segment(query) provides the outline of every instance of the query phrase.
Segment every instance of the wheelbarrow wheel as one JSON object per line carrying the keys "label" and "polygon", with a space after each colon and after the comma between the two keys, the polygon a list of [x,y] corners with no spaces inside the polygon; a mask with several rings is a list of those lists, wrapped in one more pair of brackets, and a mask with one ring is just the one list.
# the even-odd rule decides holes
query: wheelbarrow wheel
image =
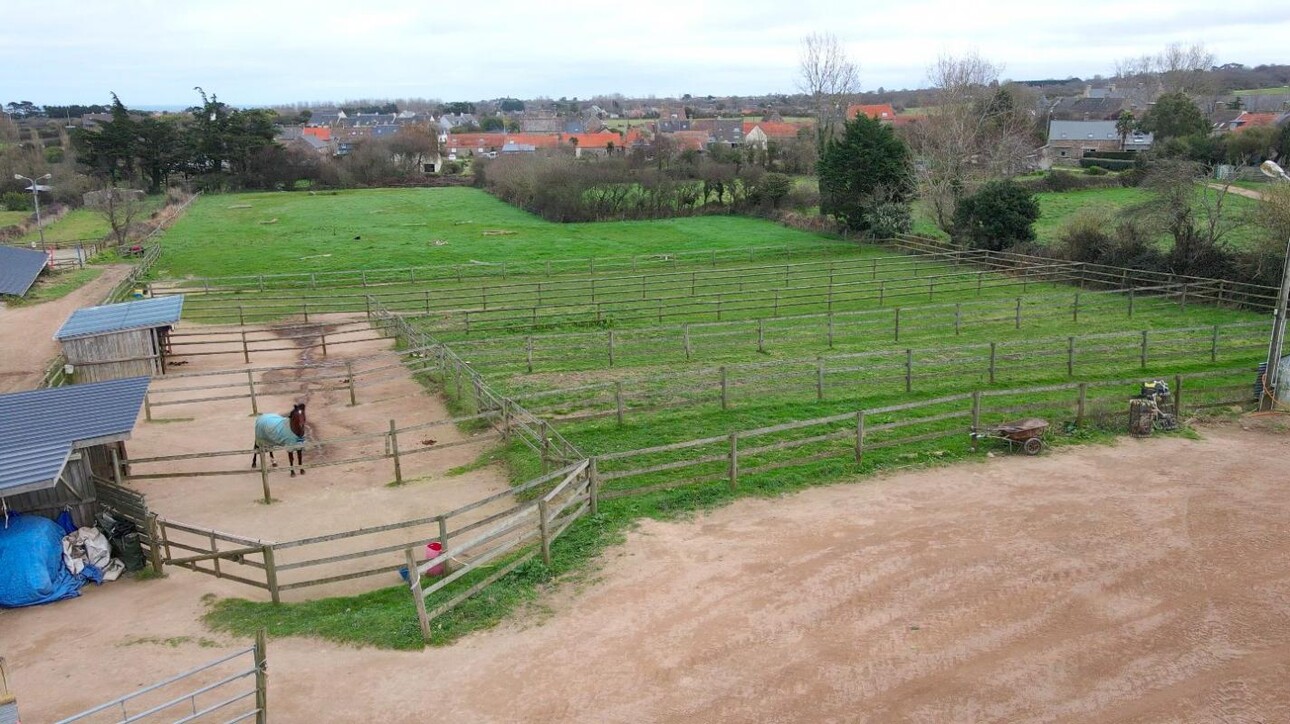
{"label": "wheelbarrow wheel", "polygon": [[1023,445],[1024,452],[1029,455],[1037,455],[1042,449],[1043,443],[1040,437],[1033,437],[1026,440]]}

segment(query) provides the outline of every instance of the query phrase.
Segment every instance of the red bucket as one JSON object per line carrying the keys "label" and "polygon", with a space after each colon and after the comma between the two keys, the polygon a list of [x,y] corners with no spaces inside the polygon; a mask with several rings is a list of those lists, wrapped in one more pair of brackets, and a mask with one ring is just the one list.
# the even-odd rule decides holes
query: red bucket
{"label": "red bucket", "polygon": [[[430,541],[426,547],[426,551],[425,560],[430,560],[438,558],[442,552],[443,548],[442,544],[438,541]],[[446,562],[430,567],[426,575],[433,576],[442,576],[446,571]]]}

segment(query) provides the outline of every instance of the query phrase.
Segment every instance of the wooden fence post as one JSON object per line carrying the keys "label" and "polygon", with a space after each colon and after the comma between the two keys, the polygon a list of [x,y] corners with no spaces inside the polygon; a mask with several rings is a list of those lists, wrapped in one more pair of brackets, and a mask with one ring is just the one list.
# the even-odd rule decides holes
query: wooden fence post
{"label": "wooden fence post", "polygon": [[827,316],[827,322],[828,348],[832,349],[834,345],[834,317],[832,312],[830,311]]}
{"label": "wooden fence post", "polygon": [[303,321],[307,324],[309,320],[308,303],[306,300],[305,302],[302,302],[303,317]]}
{"label": "wooden fence post", "polygon": [[988,373],[988,379],[990,384],[994,384],[995,380],[996,364],[996,342],[990,342],[990,351]]}
{"label": "wooden fence post", "polygon": [[729,487],[732,492],[737,490],[738,480],[738,432],[732,432],[729,436],[728,475],[729,479]]}
{"label": "wooden fence post", "polygon": [[691,360],[692,351],[690,335],[690,327],[689,323],[683,323],[683,343],[685,355],[687,361]]}
{"label": "wooden fence post", "polygon": [[608,352],[608,364],[610,367],[614,367],[615,357],[614,353],[615,347],[615,338],[613,330],[609,330],[607,334]]}
{"label": "wooden fence post", "polygon": [[880,281],[879,288],[879,296],[878,300],[879,304],[879,307],[882,307],[884,303],[885,291],[885,279]]}
{"label": "wooden fence post", "polygon": [[1073,376],[1074,359],[1075,351],[1075,336],[1068,337],[1067,362],[1068,376]]}
{"label": "wooden fence post", "polygon": [[250,362],[246,331],[244,327],[240,330],[241,334],[241,342],[244,359],[244,363],[249,364]]}
{"label": "wooden fence post", "polygon": [[318,329],[320,334],[322,353],[325,359],[328,355],[326,336],[326,329],[325,325],[319,325]]}
{"label": "wooden fence post", "polygon": [[548,430],[548,423],[543,419],[539,427],[541,436],[541,456],[542,470],[544,474],[548,471],[548,466],[550,446],[550,438]]}
{"label": "wooden fence post", "polygon": [[112,467],[114,481],[117,486],[123,486],[122,464],[121,463],[119,449],[116,445],[110,446]]}
{"label": "wooden fence post", "polygon": [[1074,296],[1073,305],[1073,322],[1078,322],[1079,312],[1080,299],[1080,295],[1077,291]]}
{"label": "wooden fence post", "polygon": [[1144,329],[1141,333],[1141,340],[1140,363],[1142,369],[1145,369],[1147,365],[1148,355],[1148,331]]}
{"label": "wooden fence post", "polygon": [[551,566],[551,561],[549,527],[547,504],[545,499],[539,497],[538,504],[541,541],[541,552],[543,561],[546,566]]}
{"label": "wooden fence post", "polygon": [[900,308],[899,306],[894,309],[894,341],[899,341],[900,335]]}
{"label": "wooden fence post", "polygon": [[266,584],[271,595],[271,601],[276,604],[280,602],[280,591],[277,579],[275,553],[272,544],[266,544],[262,546],[262,555],[264,559],[266,578]]}
{"label": "wooden fence post", "polygon": [[1016,300],[1015,321],[1015,329],[1021,329],[1022,307],[1022,298],[1018,296]]}
{"label": "wooden fence post", "polygon": [[592,516],[598,515],[599,485],[598,458],[592,456],[589,460],[588,474],[589,484],[589,511]]}
{"label": "wooden fence post", "polygon": [[624,417],[623,381],[615,381],[615,394],[616,416],[618,426],[623,426]]}
{"label": "wooden fence post", "polygon": [[757,348],[759,353],[764,353],[765,351],[764,346],[765,332],[763,319],[758,319],[757,340]]}
{"label": "wooden fence post", "polygon": [[417,613],[419,626],[425,643],[430,639],[430,626],[424,597],[421,585],[421,579],[413,545],[405,548],[405,559],[408,571],[408,581],[411,594],[413,598]]}
{"label": "wooden fence post", "polygon": [[862,410],[857,412],[856,425],[855,462],[858,464],[862,462],[865,433],[865,412]]}
{"label": "wooden fence post", "polygon": [[272,503],[271,491],[268,479],[269,474],[267,452],[261,451],[259,458],[259,466],[262,482],[263,502],[267,505]]}
{"label": "wooden fence post", "polygon": [[1214,324],[1212,332],[1211,347],[1210,353],[1211,363],[1216,361],[1219,337],[1219,326]]}
{"label": "wooden fence post", "polygon": [[255,672],[255,686],[256,724],[264,724],[268,721],[267,712],[267,667],[266,652],[267,636],[265,628],[261,628],[256,631],[253,657]]}
{"label": "wooden fence post", "polygon": [[[979,430],[980,426],[981,400],[981,390],[976,390],[972,392],[971,425],[973,432]],[[975,450],[975,443],[972,448]]]}
{"label": "wooden fence post", "polygon": [[345,364],[346,368],[348,387],[350,402],[350,406],[356,406],[356,396],[354,375],[352,362],[347,360]]}
{"label": "wooden fence post", "polygon": [[252,410],[252,415],[259,415],[257,396],[256,393],[253,373],[251,370],[247,370],[247,375],[249,394]]}
{"label": "wooden fence post", "polygon": [[162,540],[159,528],[158,517],[155,513],[149,512],[146,521],[148,535],[151,542],[149,553],[150,560],[154,573],[161,576],[163,572],[164,558],[162,554]]}
{"label": "wooden fence post", "polygon": [[905,392],[908,393],[912,391],[912,370],[913,362],[912,349],[906,349],[905,372]]}
{"label": "wooden fence post", "polygon": [[145,391],[144,404],[145,417],[146,421],[152,421],[152,416],[150,399],[150,395]]}
{"label": "wooden fence post", "polygon": [[242,305],[238,305],[239,322],[239,326],[245,326],[244,310]]}
{"label": "wooden fence post", "polygon": [[954,331],[956,336],[959,336],[961,331],[961,303],[956,303],[955,307],[954,326]]}
{"label": "wooden fence post", "polygon": [[1174,378],[1175,387],[1173,392],[1175,415],[1180,425],[1182,420],[1182,374],[1176,374]]}
{"label": "wooden fence post", "polygon": [[817,401],[823,401],[825,392],[825,362],[823,357],[817,357],[816,383]]}
{"label": "wooden fence post", "polygon": [[721,410],[728,410],[728,381],[727,370],[725,366],[721,366],[719,369],[720,375],[720,392]]}
{"label": "wooden fence post", "polygon": [[1082,426],[1086,412],[1087,396],[1087,383],[1081,382],[1078,388],[1077,411],[1076,426]]}
{"label": "wooden fence post", "polygon": [[402,477],[396,425],[394,419],[389,419],[389,434],[390,447],[393,459],[395,478],[395,483],[400,484],[403,482]]}
{"label": "wooden fence post", "polygon": [[527,373],[531,374],[533,371],[533,355],[534,345],[533,338],[531,335],[526,337],[525,346],[526,356]]}

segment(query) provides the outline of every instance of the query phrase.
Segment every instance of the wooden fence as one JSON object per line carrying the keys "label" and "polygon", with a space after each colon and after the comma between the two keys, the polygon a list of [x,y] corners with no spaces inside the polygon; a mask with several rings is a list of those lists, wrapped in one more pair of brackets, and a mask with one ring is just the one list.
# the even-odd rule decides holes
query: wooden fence
{"label": "wooden fence", "polygon": [[1006,341],[818,356],[814,358],[725,365],[672,373],[631,377],[561,388],[547,388],[511,396],[533,412],[563,422],[615,416],[620,425],[629,416],[663,409],[715,404],[725,411],[744,399],[763,405],[769,400],[825,401],[899,392],[908,393],[962,387],[967,379],[983,385],[1039,378],[1083,378],[1087,380],[1120,375],[1131,365],[1145,371],[1203,360],[1213,365],[1249,361],[1252,371],[1266,345],[1265,325],[1259,322],[1222,325]]}
{"label": "wooden fence", "polygon": [[893,241],[893,245],[906,251],[941,258],[950,258],[996,271],[1013,273],[1034,267],[1050,268],[1060,264],[1082,280],[1082,286],[1123,289],[1133,286],[1157,286],[1163,284],[1185,286],[1199,299],[1209,302],[1228,305],[1239,305],[1255,309],[1271,309],[1276,302],[1277,288],[1237,281],[1175,274],[1056,259],[1012,252],[970,249],[938,240],[910,235],[902,235]]}
{"label": "wooden fence", "polygon": [[[502,410],[491,410],[481,413],[402,427],[390,420],[388,429],[377,432],[320,440],[306,440],[305,444],[275,450],[302,450],[307,462],[301,465],[276,468],[261,462],[254,469],[243,464],[257,452],[253,448],[123,459],[121,463],[130,471],[121,477],[123,482],[133,481],[205,477],[254,476],[261,482],[262,503],[274,503],[270,480],[298,469],[307,471],[330,467],[386,460],[390,461],[393,484],[404,483],[402,471],[403,461],[413,456],[500,439],[509,433]],[[421,433],[432,428],[463,423],[486,423],[495,427],[490,433],[481,433],[460,441],[445,443],[433,441],[411,444],[415,433]],[[381,442],[384,452],[315,461],[324,449],[366,442]],[[230,457],[238,467],[215,469],[185,469],[183,463],[209,460]]]}
{"label": "wooden fence", "polygon": [[[564,293],[526,289],[502,300],[474,293],[464,303],[440,290],[420,289],[367,295],[271,298],[256,306],[257,319],[272,319],[303,313],[307,303],[317,311],[370,313],[369,299],[379,299],[388,310],[427,317],[427,328],[441,332],[475,333],[569,325],[639,322],[658,324],[685,319],[701,321],[798,314],[810,311],[835,311],[934,300],[938,296],[1029,294],[1036,285],[1075,281],[1060,264],[1050,268],[1030,267],[1023,273],[1003,275],[982,270],[956,270],[911,259],[907,256],[840,262],[789,264],[752,268],[716,270],[701,278],[695,273],[615,280],[607,289],[601,279]],[[186,309],[185,317],[198,321],[230,321],[246,313],[243,300],[200,300]],[[893,271],[890,266],[899,264],[907,275],[879,278],[879,271]]]}
{"label": "wooden fence", "polygon": [[642,328],[497,337],[452,340],[452,347],[470,360],[471,365],[492,375],[603,368],[607,366],[689,361],[732,354],[769,353],[780,347],[795,349],[814,346],[831,349],[836,346],[951,338],[987,330],[1018,330],[1050,323],[1114,317],[1133,318],[1178,308],[1182,300],[1131,292],[1126,295],[1110,292],[1088,292],[918,306]]}
{"label": "wooden fence", "polygon": [[813,242],[811,246],[803,248],[781,245],[719,250],[699,250],[616,256],[472,263],[466,264],[444,264],[408,267],[190,278],[153,284],[153,292],[158,295],[180,293],[185,294],[252,290],[262,292],[277,289],[308,289],[358,287],[366,289],[383,285],[438,281],[455,281],[501,279],[525,275],[590,275],[658,269],[674,270],[683,267],[711,266],[768,259],[810,258],[815,256],[855,253],[856,246],[849,242]]}
{"label": "wooden fence", "polygon": [[349,321],[309,321],[307,313],[304,322],[278,325],[268,328],[255,327],[248,329],[243,321],[239,320],[240,330],[222,330],[172,331],[169,337],[170,357],[240,356],[245,364],[251,363],[253,355],[284,351],[297,352],[320,350],[323,357],[327,357],[329,348],[390,338],[380,334],[372,335],[373,329],[365,319]]}

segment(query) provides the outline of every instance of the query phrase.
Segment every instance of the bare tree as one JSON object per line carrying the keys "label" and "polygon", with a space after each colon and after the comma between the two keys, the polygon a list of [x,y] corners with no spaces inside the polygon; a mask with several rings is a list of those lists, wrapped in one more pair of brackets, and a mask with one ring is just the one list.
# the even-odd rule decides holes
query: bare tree
{"label": "bare tree", "polygon": [[1023,169],[1036,148],[1034,112],[1019,89],[998,83],[1001,67],[972,52],[959,57],[941,56],[928,71],[936,99],[926,119],[915,126],[911,140],[918,159],[917,170],[921,196],[928,204],[935,222],[942,230],[951,230],[957,199],[971,193],[984,179],[1013,176]]}
{"label": "bare tree", "polygon": [[840,41],[830,33],[813,33],[802,39],[798,85],[799,89],[810,97],[817,124],[817,144],[822,147],[825,140],[831,137],[845,120],[845,114],[850,101],[859,90],[859,67],[850,61]]}
{"label": "bare tree", "polygon": [[144,192],[133,189],[117,187],[108,185],[91,194],[90,204],[109,225],[111,235],[117,246],[123,246],[128,243],[131,232],[135,224],[145,212]]}
{"label": "bare tree", "polygon": [[1207,50],[1203,43],[1188,45],[1173,43],[1157,54],[1123,59],[1115,63],[1117,78],[1137,81],[1152,93],[1181,92],[1193,96],[1210,95],[1216,91],[1215,79],[1210,72],[1215,64],[1215,56]]}

